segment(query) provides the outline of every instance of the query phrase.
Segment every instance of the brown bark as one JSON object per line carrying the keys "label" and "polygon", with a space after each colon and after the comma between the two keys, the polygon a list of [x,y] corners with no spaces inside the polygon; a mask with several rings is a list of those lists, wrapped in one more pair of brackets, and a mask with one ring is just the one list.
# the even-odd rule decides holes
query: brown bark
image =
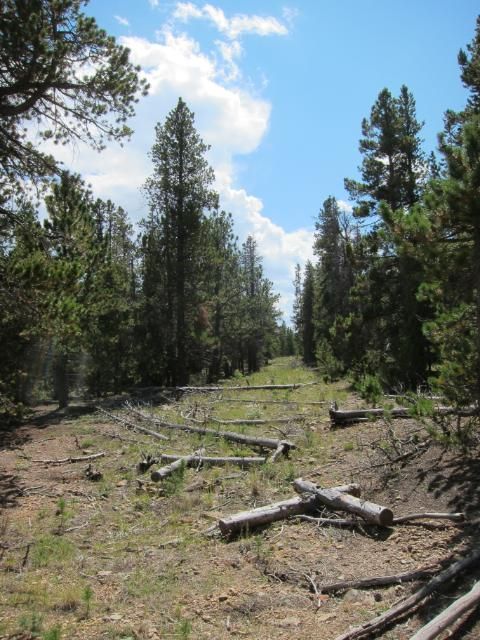
{"label": "brown bark", "polygon": [[390,526],[393,521],[393,513],[389,508],[370,502],[362,500],[334,489],[324,489],[318,488],[312,483],[299,478],[294,481],[293,485],[296,491],[300,493],[308,493],[316,496],[320,502],[334,509],[340,509],[358,515],[368,522],[382,526]]}

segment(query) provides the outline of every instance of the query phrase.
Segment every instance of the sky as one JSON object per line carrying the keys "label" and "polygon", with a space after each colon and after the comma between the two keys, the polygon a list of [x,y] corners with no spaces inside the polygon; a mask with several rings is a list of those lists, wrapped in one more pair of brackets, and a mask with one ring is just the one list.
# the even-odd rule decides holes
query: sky
{"label": "sky", "polygon": [[215,172],[221,207],[233,214],[240,243],[250,234],[256,238],[265,273],[281,296],[279,306],[288,322],[292,310],[294,266],[311,258],[315,220],[324,200],[332,194],[348,212],[351,205],[343,185],[344,177],[357,178],[361,158],[358,148],[361,124],[384,86],[396,96],[405,83],[416,98],[418,120],[426,121],[422,133],[426,152],[434,151],[446,108],[461,109],[467,97],[459,76],[457,53],[473,39],[479,1],[465,0],[246,0],[215,0],[211,3],[158,0],[91,0],[83,11],[95,17],[99,25],[131,50],[131,60],[140,66],[151,87],[148,97],[141,99],[130,125],[136,133],[123,147],[113,142],[100,154],[82,146],[61,149],[61,158],[70,169],[80,172],[97,197],[109,198],[126,209],[135,224],[148,214],[141,188],[152,169],[148,154],[154,142],[154,130],[182,97],[195,115],[196,129],[211,148],[207,157]]}

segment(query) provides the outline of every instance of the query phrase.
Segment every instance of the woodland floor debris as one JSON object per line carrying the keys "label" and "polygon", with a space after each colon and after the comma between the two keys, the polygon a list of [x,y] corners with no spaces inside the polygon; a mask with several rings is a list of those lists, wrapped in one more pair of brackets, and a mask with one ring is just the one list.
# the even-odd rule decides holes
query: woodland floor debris
{"label": "woodland floor debris", "polygon": [[[223,640],[236,636],[261,640],[332,639],[387,611],[401,598],[407,598],[452,562],[451,555],[466,556],[478,546],[480,474],[477,451],[465,456],[430,443],[412,457],[390,463],[382,448],[396,458],[392,443],[400,447],[427,436],[422,425],[409,418],[396,424],[395,441],[382,421],[357,423],[347,430],[329,431],[328,402],[335,397],[345,409],[362,405],[345,383],[319,384],[300,388],[252,391],[254,402],[216,404],[215,414],[224,420],[279,418],[304,412],[306,420],[294,424],[287,437],[295,443],[288,456],[240,472],[235,465],[186,467],[157,484],[137,474],[138,461],[160,460],[167,443],[100,413],[32,422],[2,436],[0,483],[0,610],[0,638],[11,638],[41,624],[45,633],[59,624],[63,638],[125,639],[180,638],[187,628],[191,638]],[[289,495],[296,503],[313,498],[292,495],[292,480],[314,476],[317,487],[335,487],[346,480],[361,483],[366,500],[390,507],[398,519],[404,515],[465,514],[465,521],[421,519],[379,527],[348,516],[360,526],[342,528],[293,519],[277,521],[228,540],[204,533],[226,515],[284,501]],[[468,573],[440,586],[417,613],[410,613],[382,636],[394,640],[406,640],[444,609],[446,600],[464,596],[480,576],[478,563]],[[183,457],[203,447],[206,457],[258,457],[259,447],[210,434],[168,429],[168,450]],[[213,404],[211,394],[184,394],[180,400],[141,410],[161,421],[179,424],[195,402],[207,412]],[[282,368],[272,365],[251,379],[251,385],[314,380],[317,373],[297,367],[291,371],[282,362]],[[58,460],[79,456],[79,451],[104,451],[106,455],[93,462],[103,477],[94,483],[84,474],[87,464],[34,464],[31,459]],[[265,450],[272,454],[283,438],[267,425],[244,425],[235,430],[246,437],[271,439],[275,444]],[[401,579],[400,584],[350,587],[349,591],[322,592],[322,586],[370,578]],[[464,639],[479,638],[480,626],[472,613],[462,631]],[[137,426],[137,419],[119,408],[108,412]],[[311,517],[340,519],[327,508],[323,507]],[[85,618],[84,592],[93,590],[89,616]],[[119,425],[130,429],[129,438],[116,438]],[[47,405],[36,414],[45,417],[50,409]],[[161,425],[139,423],[154,430]],[[217,433],[217,424],[207,426]]]}

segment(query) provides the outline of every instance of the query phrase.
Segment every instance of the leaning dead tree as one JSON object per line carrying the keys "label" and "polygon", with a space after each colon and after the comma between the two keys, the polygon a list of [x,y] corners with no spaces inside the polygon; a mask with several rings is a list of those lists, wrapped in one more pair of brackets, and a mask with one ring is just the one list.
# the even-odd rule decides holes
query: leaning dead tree
{"label": "leaning dead tree", "polygon": [[281,440],[263,437],[251,436],[229,431],[222,431],[215,429],[185,424],[179,424],[166,421],[150,416],[128,404],[126,407],[131,413],[142,420],[148,421],[152,424],[166,429],[183,431],[200,435],[210,435],[224,439],[236,443],[263,448],[277,450],[280,446],[283,454],[287,456],[289,451],[295,449],[296,445],[292,442],[285,440]]}
{"label": "leaning dead tree", "polygon": [[457,561],[441,572],[411,596],[401,600],[384,613],[358,626],[335,638],[335,640],[355,640],[359,638],[370,638],[379,631],[414,611],[422,605],[439,587],[452,580],[458,576],[463,574],[467,569],[480,560],[480,550],[478,549],[469,555]]}

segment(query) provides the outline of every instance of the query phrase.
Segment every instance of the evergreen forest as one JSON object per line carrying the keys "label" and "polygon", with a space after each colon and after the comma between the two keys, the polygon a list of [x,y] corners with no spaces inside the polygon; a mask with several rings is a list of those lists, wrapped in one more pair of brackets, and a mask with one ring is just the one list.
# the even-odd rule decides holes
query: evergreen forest
{"label": "evergreen forest", "polygon": [[6,0],[0,14],[1,51],[0,122],[0,341],[0,412],[4,418],[20,417],[28,406],[44,397],[54,397],[63,408],[73,393],[95,397],[139,387],[180,385],[211,382],[234,375],[255,372],[273,356],[298,354],[331,381],[349,375],[359,384],[395,391],[437,389],[457,407],[480,401],[480,17],[471,43],[458,53],[459,71],[469,97],[461,112],[446,111],[437,153],[427,156],[422,146],[422,123],[417,119],[414,95],[403,85],[397,94],[384,87],[361,124],[359,179],[344,179],[354,206],[352,215],[344,213],[333,196],[324,201],[316,218],[314,261],[296,269],[293,329],[281,319],[273,283],[266,278],[254,236],[238,244],[231,215],[222,209],[206,154],[209,147],[196,130],[194,114],[181,98],[152,134],[151,173],[142,186],[148,215],[134,228],[127,212],[112,201],[97,199],[80,175],[71,174],[53,157],[28,141],[27,130],[34,122],[42,140],[64,146],[83,140],[100,151],[110,139],[127,142],[131,132],[126,122],[149,87],[129,60],[127,51],[82,13],[79,0]]}

